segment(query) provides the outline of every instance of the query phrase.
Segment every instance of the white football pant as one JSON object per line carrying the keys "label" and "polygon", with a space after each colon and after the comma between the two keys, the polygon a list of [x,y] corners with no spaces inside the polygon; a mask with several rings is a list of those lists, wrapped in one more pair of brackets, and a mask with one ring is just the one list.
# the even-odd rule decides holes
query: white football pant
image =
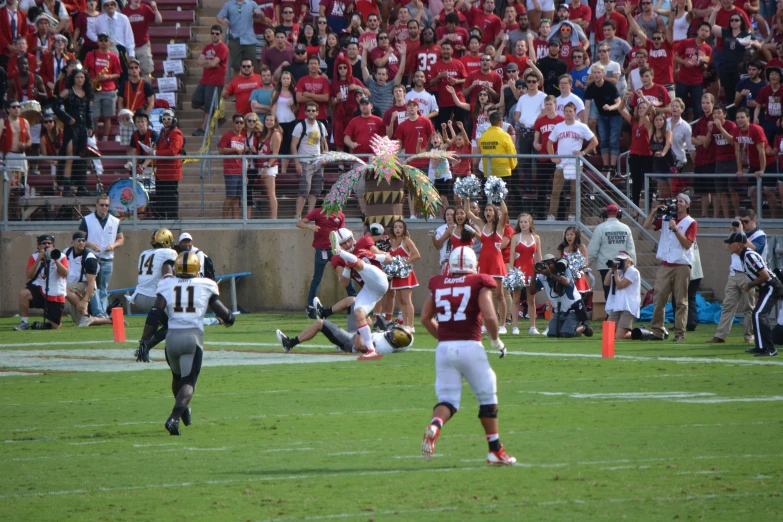
{"label": "white football pant", "polygon": [[462,390],[462,377],[466,379],[480,405],[497,404],[497,391],[496,376],[490,365],[483,345],[477,341],[445,341],[438,344],[436,351],[436,381],[435,385],[438,402],[447,402],[459,410]]}

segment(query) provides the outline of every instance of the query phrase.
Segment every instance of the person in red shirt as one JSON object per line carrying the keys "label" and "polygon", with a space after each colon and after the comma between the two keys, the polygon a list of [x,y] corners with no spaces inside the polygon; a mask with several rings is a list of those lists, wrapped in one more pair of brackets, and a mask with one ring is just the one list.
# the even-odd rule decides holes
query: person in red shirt
{"label": "person in red shirt", "polygon": [[299,105],[299,113],[297,119],[304,120],[306,116],[305,112],[305,108],[308,102],[315,102],[318,106],[319,111],[317,119],[321,121],[325,121],[327,116],[327,108],[330,97],[331,88],[328,78],[320,73],[320,59],[315,55],[309,57],[308,62],[308,66],[309,74],[298,81],[296,87],[296,98]]}
{"label": "person in red shirt", "polygon": [[[775,164],[776,156],[767,156],[767,150],[769,144],[765,135],[763,128],[750,122],[750,111],[744,107],[736,111],[736,128],[732,135],[735,146],[735,155],[737,168],[736,175],[741,178],[745,175],[745,169],[753,173],[757,181],[764,172],[775,172],[777,169]],[[776,185],[780,188],[777,178],[763,178],[762,185],[765,197],[769,204],[771,215],[774,219],[777,215],[777,196],[774,190]],[[756,201],[755,190],[752,190],[751,199],[754,209],[758,213]]]}
{"label": "person in red shirt", "polygon": [[192,97],[192,109],[203,109],[204,115],[201,127],[193,132],[193,136],[201,136],[205,134],[206,126],[214,97],[216,92],[220,94],[224,85],[228,63],[229,50],[226,44],[222,42],[222,26],[216,24],[211,27],[210,34],[210,42],[203,49],[197,60],[197,65],[203,67],[202,77]]}
{"label": "person in red shirt", "polygon": [[596,21],[595,27],[601,28],[606,20],[614,20],[616,24],[616,31],[615,36],[626,41],[629,29],[629,24],[626,16],[620,13],[616,9],[616,0],[604,0],[605,14]]}
{"label": "person in red shirt", "polygon": [[302,25],[304,20],[308,13],[308,2],[301,0],[274,0],[275,20],[283,20],[281,14],[283,7],[291,7],[295,16],[297,17],[297,24]]}
{"label": "person in red shirt", "polygon": [[454,47],[456,57],[462,57],[466,51],[469,38],[469,34],[465,28],[461,26],[459,16],[455,11],[445,16],[445,25],[438,26],[436,30],[436,40],[439,45],[446,41],[450,41]]}
{"label": "person in red shirt", "polygon": [[[30,256],[26,268],[26,274],[27,286],[19,293],[19,314],[22,320],[13,330],[40,330],[59,329],[62,324],[62,318],[67,292],[66,278],[69,272],[68,256],[62,255],[57,259],[47,260],[45,253],[55,247],[54,237],[46,234],[37,237],[37,251]],[[36,321],[31,326],[28,320],[30,308],[44,309],[44,323]],[[0,15],[5,16],[5,12]]]}
{"label": "person in red shirt", "polygon": [[[472,147],[470,138],[468,136],[462,121],[455,122],[460,133],[455,133],[451,120],[447,126],[450,138],[450,144],[448,150],[455,153],[460,157],[463,155],[472,154]],[[472,166],[472,160],[469,158],[461,158],[451,164],[451,171],[454,177],[463,177],[471,174]],[[461,199],[455,194],[454,196],[456,205],[462,205]]]}
{"label": "person in red shirt", "polygon": [[130,0],[129,4],[124,8],[121,11],[129,20],[134,38],[135,46],[135,58],[139,61],[143,75],[147,76],[152,74],[154,66],[151,49],[149,33],[149,28],[152,23],[158,24],[162,24],[162,16],[157,7],[157,4],[153,1],[148,4],[143,4],[141,0]]}
{"label": "person in red shirt", "polygon": [[178,208],[179,204],[178,183],[182,178],[182,161],[181,157],[184,146],[184,138],[178,126],[174,111],[166,108],[161,114],[160,119],[163,126],[160,132],[156,148],[152,153],[153,157],[167,159],[157,159],[155,176],[156,180],[154,208],[158,218],[165,219],[178,219]]}
{"label": "person in red shirt", "polygon": [[[236,159],[223,159],[223,170],[225,181],[226,199],[223,206],[223,219],[241,219],[240,211],[241,210],[243,158]],[[244,116],[240,113],[235,113],[232,119],[233,129],[226,131],[218,142],[218,150],[220,155],[243,155],[247,153],[244,125]]]}
{"label": "person in red shirt", "polygon": [[703,91],[703,72],[708,66],[712,59],[713,48],[705,42],[711,36],[711,25],[705,22],[699,25],[697,37],[688,39],[681,43],[676,52],[674,62],[680,66],[677,76],[675,89],[676,97],[688,102],[688,98],[693,111],[694,120],[700,118],[702,113],[699,102]]}
{"label": "person in red shirt", "polygon": [[[361,113],[359,116],[352,118],[345,129],[343,141],[343,144],[349,146],[352,154],[373,154],[370,143],[373,136],[381,137],[385,134],[384,123],[383,119],[372,114],[373,105],[369,97],[362,97],[359,103]],[[364,198],[365,192],[365,181],[363,176],[361,176],[354,189],[362,214],[366,215],[366,203]]]}
{"label": "person in red shirt", "polygon": [[407,60],[408,65],[407,69],[411,79],[416,71],[424,71],[427,82],[432,78],[431,68],[437,61],[441,53],[441,46],[435,43],[435,31],[430,27],[426,27],[421,31],[420,38],[421,42],[418,48],[412,54],[408,54]]}
{"label": "person in red shirt", "polygon": [[[716,25],[723,28],[731,28],[730,21],[731,15],[738,14],[745,19],[745,27],[752,27],[751,21],[745,9],[734,6],[734,0],[720,0],[720,7],[717,12],[715,20]],[[723,38],[717,38],[715,49],[722,52],[723,48]],[[706,21],[710,16],[705,16]],[[743,5],[747,5],[744,1]],[[712,8],[717,8],[717,5]]]}
{"label": "person in red shirt", "polygon": [[[569,6],[569,11],[568,20],[579,25],[587,35],[592,17],[592,12],[590,7],[582,3],[581,0],[573,0]],[[603,27],[600,24],[599,27]]]}
{"label": "person in red shirt", "polygon": [[702,117],[694,124],[692,132],[692,142],[696,149],[694,161],[694,194],[701,195],[702,207],[701,217],[707,217],[710,200],[710,195],[713,191],[714,183],[711,174],[715,172],[715,148],[710,146],[711,136],[711,129],[707,124],[713,120],[713,110],[715,99],[711,93],[704,93],[701,99]]}
{"label": "person in red shirt", "polygon": [[382,31],[378,33],[376,39],[377,43],[377,47],[372,48],[369,54],[369,58],[372,63],[371,71],[374,73],[377,67],[387,67],[389,77],[395,78],[399,70],[401,57],[399,53],[394,47],[390,45],[390,39],[388,33]]}
{"label": "person in red shirt", "polygon": [[109,50],[109,36],[105,34],[98,34],[98,49],[90,52],[85,59],[84,64],[93,82],[97,81],[100,85],[102,91],[94,93],[93,108],[93,114],[95,121],[95,127],[97,131],[99,119],[103,118],[103,141],[107,141],[111,131],[111,120],[116,113],[117,86],[115,80],[119,79],[122,72],[119,57]]}
{"label": "person in red shirt", "polygon": [[253,112],[250,101],[250,96],[253,90],[263,87],[260,74],[253,73],[253,61],[248,59],[243,59],[241,63],[241,70],[240,75],[234,77],[222,95],[223,98],[227,99],[233,96],[236,96],[236,111],[241,114],[246,114]]}
{"label": "person in red shirt", "polygon": [[465,2],[465,6],[470,6],[469,10],[465,16],[472,27],[478,27],[482,32],[482,44],[495,44],[501,32],[501,20],[498,16],[494,14],[495,4],[495,0],[483,0],[483,5],[477,6],[480,2],[473,4],[469,2]]}
{"label": "person in red shirt", "polygon": [[463,95],[467,98],[470,105],[475,107],[478,93],[482,87],[487,89],[493,102],[498,102],[503,85],[503,78],[497,73],[491,70],[492,59],[489,55],[485,54],[481,58],[481,66],[480,70],[469,74],[463,86]]}
{"label": "person in red shirt", "polygon": [[394,101],[393,105],[384,114],[383,121],[387,137],[393,138],[398,125],[407,119],[407,108],[405,100],[406,90],[404,85],[395,85],[392,92]]}
{"label": "person in red shirt", "polygon": [[348,22],[347,17],[352,11],[354,7],[354,0],[326,0],[320,4],[319,8],[320,16],[326,17],[332,32],[339,33],[346,29]]}
{"label": "person in red shirt", "polygon": [[[544,101],[544,112],[536,120],[534,126],[534,138],[533,147],[539,154],[546,154],[550,133],[558,123],[565,121],[565,118],[556,112],[557,98],[552,95],[547,95]],[[533,187],[542,187],[551,186],[550,180],[554,179],[556,165],[548,158],[539,158],[539,162],[535,171],[535,178],[533,181]]]}
{"label": "person in red shirt", "polygon": [[481,50],[481,38],[477,36],[470,36],[468,43],[468,53],[461,57],[460,60],[465,67],[466,73],[469,74],[480,69]]}
{"label": "person in red shirt", "polygon": [[[715,152],[715,164],[714,173],[736,173],[736,160],[733,135],[737,127],[735,123],[726,119],[726,109],[722,106],[715,106],[713,112],[713,120],[708,122],[707,126],[709,131],[707,138],[706,146],[714,148]],[[714,177],[715,188],[713,193],[717,200],[714,204],[713,218],[718,218],[719,206],[723,211],[723,217],[729,220],[729,195],[734,205],[734,215],[739,215],[739,198],[737,190],[738,184],[736,178]]]}
{"label": "person in red shirt", "polygon": [[359,107],[356,101],[356,91],[361,91],[364,96],[369,96],[369,91],[360,80],[352,76],[352,69],[348,60],[342,55],[338,55],[335,61],[335,72],[334,79],[331,85],[331,104],[333,108],[333,129],[335,146],[338,151],[342,151],[344,147],[343,138],[345,129],[353,118],[354,114]]}
{"label": "person in red shirt", "polygon": [[[760,89],[756,99],[756,106],[753,113],[753,123],[760,126],[764,129],[768,142],[773,143],[775,135],[778,130],[778,122],[783,115],[783,111],[782,107],[783,101],[783,73],[780,68],[768,67],[765,72],[768,84]],[[760,118],[762,107],[764,110],[764,119]]]}
{"label": "person in red shirt", "polygon": [[18,8],[18,0],[7,0],[5,6],[0,9],[0,66],[8,68],[8,57],[13,54],[12,49],[17,38],[21,37],[26,38],[32,31],[27,22],[26,12]]}
{"label": "person in red shirt", "polygon": [[654,74],[652,69],[646,68],[639,69],[639,74],[642,84],[641,88],[632,94],[632,101],[631,106],[636,107],[642,101],[646,101],[651,104],[653,113],[671,113],[671,99],[666,88],[659,84],[653,82]]}
{"label": "person in red shirt", "polygon": [[[461,89],[467,78],[467,73],[463,62],[452,59],[453,47],[450,42],[445,42],[441,47],[441,59],[432,66],[432,78],[429,83],[431,87],[438,86],[439,113],[436,125],[447,122],[453,117],[459,121],[466,121],[469,112],[456,105],[452,95],[446,90],[446,86],[452,86],[458,99],[465,102]],[[428,138],[423,142],[427,143]]]}
{"label": "person in red shirt", "polygon": [[49,53],[45,54],[40,70],[40,75],[45,85],[49,98],[59,94],[55,89],[55,85],[61,73],[65,73],[67,66],[67,62],[75,58],[74,53],[66,52],[67,38],[61,34],[54,36],[53,51]]}
{"label": "person in red shirt", "polygon": [[[434,124],[427,118],[419,115],[419,109],[417,101],[412,99],[407,102],[407,119],[398,125],[394,133],[394,139],[401,142],[405,154],[417,154],[419,143],[429,143],[430,136],[435,132]],[[425,158],[411,161],[410,165],[426,172],[429,165],[429,160]],[[412,219],[416,219],[416,214],[411,196],[409,194],[408,198],[409,208]]]}
{"label": "person in red shirt", "polygon": [[[508,37],[504,34],[503,41],[495,54],[495,61],[499,64],[505,64],[506,68],[511,63],[517,64],[517,70],[523,72],[531,68],[539,74],[541,73],[530,58],[528,53],[527,42],[523,40],[518,40],[515,45],[514,55],[507,55],[503,54],[503,50],[508,41]],[[507,71],[504,79],[508,79]]]}
{"label": "person in red shirt", "polygon": [[468,25],[467,19],[463,13],[455,9],[455,0],[442,0],[443,8],[434,21],[435,26],[439,28],[447,24],[449,22],[445,19],[448,15],[453,13],[457,15],[458,19],[457,24],[461,27],[467,29]]}
{"label": "person in red shirt", "polygon": [[540,23],[538,35],[533,41],[533,48],[529,51],[536,61],[549,56],[549,36],[551,32],[551,21],[544,21]]}

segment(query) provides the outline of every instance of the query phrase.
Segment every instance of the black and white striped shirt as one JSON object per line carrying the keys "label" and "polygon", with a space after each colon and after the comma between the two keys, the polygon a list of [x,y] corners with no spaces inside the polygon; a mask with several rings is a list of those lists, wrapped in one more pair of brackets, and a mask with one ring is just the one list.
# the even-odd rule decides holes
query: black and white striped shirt
{"label": "black and white striped shirt", "polygon": [[740,254],[744,270],[749,279],[753,281],[759,278],[761,272],[766,269],[771,277],[775,278],[771,271],[769,271],[765,262],[761,255],[757,252],[747,248],[745,248]]}

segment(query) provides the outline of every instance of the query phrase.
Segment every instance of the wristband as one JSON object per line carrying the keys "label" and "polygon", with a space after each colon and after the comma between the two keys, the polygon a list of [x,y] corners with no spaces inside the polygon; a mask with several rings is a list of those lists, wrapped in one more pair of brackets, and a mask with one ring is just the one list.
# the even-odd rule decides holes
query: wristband
{"label": "wristband", "polygon": [[351,268],[345,266],[342,272],[343,277],[350,279],[351,272]]}
{"label": "wristband", "polygon": [[384,263],[386,259],[386,255],[384,254],[376,254],[375,256],[375,260],[382,264]]}

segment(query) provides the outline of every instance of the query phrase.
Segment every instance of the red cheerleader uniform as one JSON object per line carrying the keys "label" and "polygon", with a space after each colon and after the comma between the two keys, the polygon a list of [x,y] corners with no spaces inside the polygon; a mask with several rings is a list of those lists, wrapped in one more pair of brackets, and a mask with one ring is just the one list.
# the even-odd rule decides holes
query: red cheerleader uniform
{"label": "red cheerleader uniform", "polygon": [[[396,277],[391,280],[390,290],[396,290],[412,288],[419,286],[419,284],[414,271],[412,270],[409,276],[405,278],[400,278]],[[398,256],[409,259],[410,255],[405,249],[402,243],[396,248],[394,248],[388,253],[392,256]]]}
{"label": "red cheerleader uniform", "polygon": [[506,267],[503,261],[502,253],[500,248],[503,238],[499,233],[494,232],[488,236],[482,229],[481,236],[482,247],[479,258],[479,273],[489,275],[493,277],[499,278],[507,275]]}
{"label": "red cheerleader uniform", "polygon": [[452,251],[457,248],[463,246],[472,247],[474,242],[473,237],[467,242],[463,242],[459,236],[452,234],[451,239]]}
{"label": "red cheerleader uniform", "polygon": [[534,271],[535,258],[534,257],[537,249],[537,245],[534,239],[531,245],[527,245],[520,239],[515,248],[514,268],[517,268],[525,274],[526,278],[533,280],[535,276]]}

